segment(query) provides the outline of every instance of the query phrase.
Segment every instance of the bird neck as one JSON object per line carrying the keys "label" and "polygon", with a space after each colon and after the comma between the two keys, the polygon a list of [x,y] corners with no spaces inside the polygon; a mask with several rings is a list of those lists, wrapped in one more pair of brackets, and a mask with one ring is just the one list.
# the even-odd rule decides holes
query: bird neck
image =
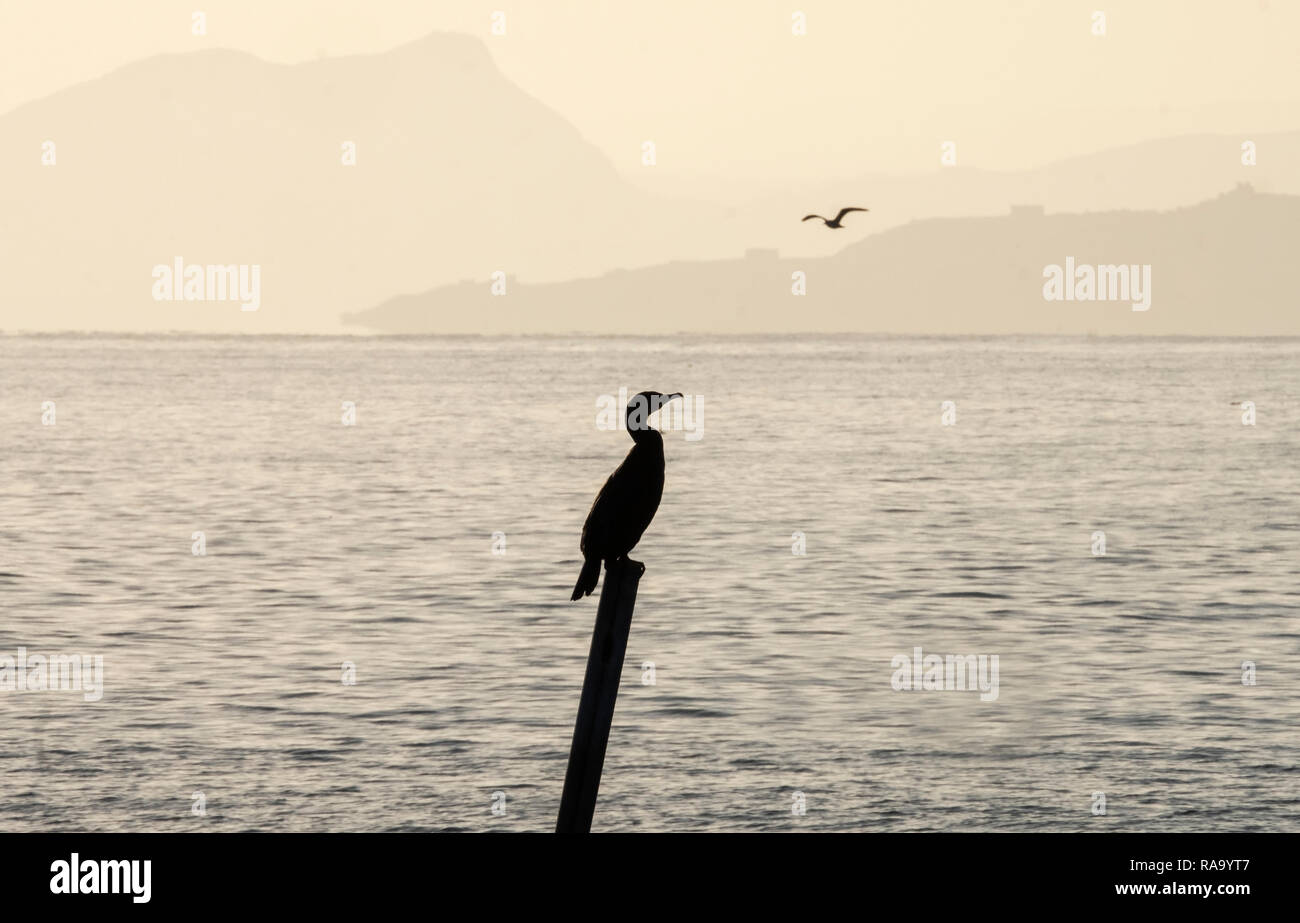
{"label": "bird neck", "polygon": [[634,428],[629,425],[628,432],[634,442],[639,446],[648,449],[656,448],[662,453],[663,442],[662,437],[658,430],[651,428]]}

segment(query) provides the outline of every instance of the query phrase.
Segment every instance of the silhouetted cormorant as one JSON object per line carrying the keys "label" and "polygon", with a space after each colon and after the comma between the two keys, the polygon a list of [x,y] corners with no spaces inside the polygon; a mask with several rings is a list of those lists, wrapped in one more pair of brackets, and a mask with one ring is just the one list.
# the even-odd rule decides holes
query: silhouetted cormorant
{"label": "silhouetted cormorant", "polygon": [[665,462],[662,435],[649,425],[649,416],[673,398],[682,397],[681,393],[665,394],[647,390],[636,395],[627,404],[625,419],[628,432],[635,443],[623,462],[609,477],[595,499],[584,525],[580,545],[584,564],[572,594],[572,601],[588,595],[597,587],[602,560],[607,563],[626,557],[653,519],[661,499],[664,481]]}
{"label": "silhouetted cormorant", "polygon": [[813,218],[817,218],[823,221],[828,228],[838,229],[843,227],[841,220],[847,213],[858,211],[866,212],[870,209],[854,207],[847,207],[841,209],[834,219],[827,219],[821,215],[812,214],[805,216],[801,221],[805,222]]}

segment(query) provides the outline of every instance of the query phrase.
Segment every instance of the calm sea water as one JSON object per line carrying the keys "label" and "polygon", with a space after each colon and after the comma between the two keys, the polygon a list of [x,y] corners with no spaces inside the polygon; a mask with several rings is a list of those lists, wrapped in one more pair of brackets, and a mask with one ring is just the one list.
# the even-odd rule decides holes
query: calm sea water
{"label": "calm sea water", "polygon": [[[570,603],[580,528],[595,491],[631,445],[625,433],[596,427],[599,396],[648,388],[700,396],[699,441],[668,431],[664,504],[635,556],[646,562],[594,827],[603,830],[1300,830],[1300,341],[813,338],[558,339],[172,338],[0,337],[0,654],[102,654],[106,688],[96,703],[73,691],[0,691],[7,742],[0,755],[0,827],[7,830],[551,830],[557,806],[597,600]],[[894,691],[892,657],[924,653],[999,655],[998,698],[967,691]],[[356,401],[356,426],[341,425],[341,401]],[[1237,401],[1255,401],[1257,423],[1246,427]],[[955,402],[956,425],[941,426],[941,402]],[[1242,685],[1243,661],[1256,663],[1256,685]],[[42,402],[55,402],[55,426],[42,425]],[[206,556],[192,555],[193,532],[205,532]],[[1093,555],[1093,532],[1105,531],[1106,555]],[[1094,792],[1106,794],[1106,816],[1093,816]],[[805,533],[806,555],[792,554],[793,532]],[[355,663],[355,685],[342,683],[343,662]]]}

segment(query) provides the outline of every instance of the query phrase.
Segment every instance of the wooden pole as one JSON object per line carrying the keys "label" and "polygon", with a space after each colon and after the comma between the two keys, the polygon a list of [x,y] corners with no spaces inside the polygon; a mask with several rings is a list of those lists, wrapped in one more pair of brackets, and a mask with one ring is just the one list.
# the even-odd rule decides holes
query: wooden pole
{"label": "wooden pole", "polygon": [[556,827],[556,833],[589,833],[593,817],[622,669],[638,585],[645,568],[637,562],[623,560],[607,565],[601,593]]}

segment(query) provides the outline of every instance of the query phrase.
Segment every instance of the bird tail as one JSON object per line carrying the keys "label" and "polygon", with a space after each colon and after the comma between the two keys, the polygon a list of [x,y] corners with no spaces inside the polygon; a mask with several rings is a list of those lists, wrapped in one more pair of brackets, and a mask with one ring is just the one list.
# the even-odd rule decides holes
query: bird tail
{"label": "bird tail", "polygon": [[597,585],[600,573],[601,559],[597,557],[586,558],[571,597],[571,601],[590,595]]}

